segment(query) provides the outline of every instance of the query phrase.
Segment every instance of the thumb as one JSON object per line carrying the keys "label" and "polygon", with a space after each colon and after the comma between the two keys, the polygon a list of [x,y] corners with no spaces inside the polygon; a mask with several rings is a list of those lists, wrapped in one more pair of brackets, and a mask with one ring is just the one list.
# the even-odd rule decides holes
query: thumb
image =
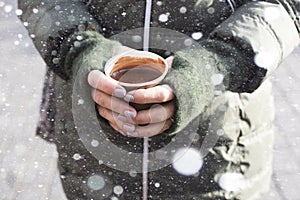
{"label": "thumb", "polygon": [[168,65],[169,69],[172,68],[172,64],[173,62],[174,56],[168,56],[170,57],[166,58],[166,61]]}

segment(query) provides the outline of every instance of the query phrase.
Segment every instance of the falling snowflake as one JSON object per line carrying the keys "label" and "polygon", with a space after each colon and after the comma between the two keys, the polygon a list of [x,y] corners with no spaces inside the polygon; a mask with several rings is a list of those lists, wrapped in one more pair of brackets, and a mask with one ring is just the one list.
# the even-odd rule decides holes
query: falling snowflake
{"label": "falling snowflake", "polygon": [[38,13],[38,9],[34,8],[33,7],[33,11],[32,9],[33,13],[37,14]]}
{"label": "falling snowflake", "polygon": [[129,174],[131,177],[136,177],[137,175],[137,171],[135,170],[131,170],[130,169]]}
{"label": "falling snowflake", "polygon": [[256,65],[262,68],[267,69],[274,65],[274,61],[275,62],[273,58],[272,54],[271,54],[267,52],[260,52],[256,54],[254,58],[254,61]]}
{"label": "falling snowflake", "polygon": [[142,37],[138,35],[134,35],[133,37],[132,35],[132,41],[138,43],[142,41]]}
{"label": "falling snowflake", "polygon": [[187,46],[191,46],[193,42],[193,40],[189,38],[188,38],[184,40],[184,45]]}
{"label": "falling snowflake", "polygon": [[196,174],[202,167],[203,163],[203,160],[200,151],[196,149],[192,148],[182,148],[178,150],[177,150],[172,160],[173,162],[172,164],[174,169],[180,174],[188,176]]}
{"label": "falling snowflake", "polygon": [[245,180],[244,176],[240,173],[232,172],[228,172],[223,174],[222,174],[218,181],[219,186],[223,189],[227,191],[236,192],[242,189],[245,184]]}
{"label": "falling snowflake", "polygon": [[86,27],[84,24],[80,24],[79,26],[78,24],[78,30],[81,31],[85,31]]}
{"label": "falling snowflake", "polygon": [[72,158],[75,160],[80,160],[82,158],[80,154],[76,153],[75,153]]}
{"label": "falling snowflake", "polygon": [[224,130],[222,129],[218,129],[216,132],[218,136],[220,136],[224,135]]}
{"label": "falling snowflake", "polygon": [[89,177],[87,183],[88,187],[93,190],[99,190],[103,189],[105,185],[105,181],[103,177],[99,175],[93,175]]}
{"label": "falling snowflake", "polygon": [[214,85],[218,85],[222,83],[224,78],[224,75],[222,74],[213,74],[210,79],[211,79],[211,83]]}
{"label": "falling snowflake", "polygon": [[83,36],[79,35],[75,37],[77,38],[76,39],[80,41],[83,40]]}
{"label": "falling snowflake", "polygon": [[4,11],[7,13],[11,12],[13,8],[12,5],[5,5],[4,7]]}
{"label": "falling snowflake", "polygon": [[99,146],[99,142],[100,141],[96,140],[93,139],[91,143],[92,146],[95,147]]}
{"label": "falling snowflake", "polygon": [[124,190],[122,186],[118,185],[116,185],[115,187],[114,185],[113,192],[117,195],[121,195],[122,194]]}
{"label": "falling snowflake", "polygon": [[51,53],[51,55],[56,56],[57,55],[57,51],[55,50],[54,49]]}
{"label": "falling snowflake", "polygon": [[23,14],[23,11],[21,9],[17,9],[15,12],[17,16],[18,15],[19,16]]}
{"label": "falling snowflake", "polygon": [[59,62],[59,58],[55,58],[51,61],[55,64],[58,64]]}
{"label": "falling snowflake", "polygon": [[192,34],[192,38],[195,40],[198,40],[202,38],[203,37],[203,33],[201,32],[195,32]]}
{"label": "falling snowflake", "polygon": [[215,11],[216,10],[212,7],[211,7],[207,9],[207,11],[209,14],[213,14]]}
{"label": "falling snowflake", "polygon": [[80,42],[79,41],[75,41],[74,43],[74,47],[79,47],[80,46]]}
{"label": "falling snowflake", "polygon": [[179,11],[181,14],[185,14],[187,12],[187,8],[184,6],[182,6],[179,10]]}
{"label": "falling snowflake", "polygon": [[158,16],[160,17],[157,19],[161,22],[167,22],[168,21],[168,17],[170,17],[166,14],[162,14]]}
{"label": "falling snowflake", "polygon": [[60,5],[56,5],[54,8],[56,9],[54,10],[60,10],[61,8],[61,6]]}

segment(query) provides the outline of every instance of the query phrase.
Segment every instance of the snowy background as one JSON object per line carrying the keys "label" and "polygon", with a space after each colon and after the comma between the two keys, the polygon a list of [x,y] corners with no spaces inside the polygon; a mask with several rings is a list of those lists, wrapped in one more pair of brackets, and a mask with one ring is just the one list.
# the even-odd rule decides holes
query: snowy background
{"label": "snowy background", "polygon": [[[17,17],[16,4],[14,0],[0,1],[0,118],[0,200],[13,200],[17,199],[28,200],[62,200],[66,199],[61,186],[57,169],[57,154],[54,146],[35,136],[35,127],[37,122],[44,74],[46,66],[35,49],[23,26]],[[262,200],[300,200],[300,194],[299,188],[300,182],[300,152],[297,148],[300,144],[300,77],[300,46],[292,54],[273,75],[274,88],[276,107],[276,138],[274,150],[274,172],[271,190]]]}

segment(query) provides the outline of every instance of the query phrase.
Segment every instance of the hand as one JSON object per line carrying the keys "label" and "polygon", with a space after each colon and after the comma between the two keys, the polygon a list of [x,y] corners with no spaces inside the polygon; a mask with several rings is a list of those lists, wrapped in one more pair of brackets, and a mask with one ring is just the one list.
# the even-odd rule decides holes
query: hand
{"label": "hand", "polygon": [[[118,82],[107,77],[101,72],[97,70],[92,70],[88,76],[88,82],[94,89],[92,94],[93,100],[96,102],[99,115],[108,120],[109,124],[117,131],[126,136],[138,137],[151,136],[161,133],[166,130],[171,126],[172,122],[171,118],[174,112],[174,105],[173,101],[174,95],[172,89],[167,85],[161,85],[151,88],[132,91],[126,95],[126,91],[122,86],[118,85]],[[153,103],[153,105],[150,109],[141,111],[137,113],[136,109],[128,104],[129,101],[136,103],[143,104]],[[122,47],[121,49],[117,49],[116,53],[132,50],[127,47]],[[167,61],[171,67],[173,57],[168,57]],[[146,126],[139,126],[144,125]]]}
{"label": "hand", "polygon": [[170,128],[173,122],[172,117],[174,113],[174,95],[172,89],[167,85],[159,85],[154,87],[146,89],[139,89],[132,91],[128,92],[124,99],[131,102],[141,104],[152,104],[152,106],[148,109],[137,112],[136,116],[132,118],[128,118],[128,117],[121,114],[117,116],[118,121],[110,122],[111,126],[117,130],[119,127],[117,122],[121,120],[124,124],[125,122],[128,129],[120,130],[127,135],[133,137],[150,137],[161,133]]}
{"label": "hand", "polygon": [[[102,72],[97,70],[92,70],[88,75],[88,82],[94,89],[92,92],[92,97],[97,105],[98,110],[99,114],[110,122],[115,122],[119,113],[127,117],[131,118],[135,117],[137,113],[135,109],[122,99],[126,94],[126,90],[122,86],[118,85],[118,82],[105,76]],[[117,124],[121,127],[126,126],[122,121]],[[116,130],[125,135],[120,128]]]}

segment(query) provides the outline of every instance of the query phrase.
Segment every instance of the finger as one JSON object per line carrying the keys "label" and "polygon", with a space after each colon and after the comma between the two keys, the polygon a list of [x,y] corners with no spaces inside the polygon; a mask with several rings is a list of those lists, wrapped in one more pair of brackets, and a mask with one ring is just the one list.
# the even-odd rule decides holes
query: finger
{"label": "finger", "polygon": [[100,116],[104,118],[110,122],[114,122],[114,124],[117,118],[117,114],[116,114],[110,110],[106,108],[99,106],[97,106],[98,112],[100,115]]}
{"label": "finger", "polygon": [[125,133],[115,124],[111,122],[109,122],[110,126],[118,132],[124,136],[127,136],[126,133]]}
{"label": "finger", "polygon": [[110,125],[114,125],[112,127],[117,131],[124,135],[126,135],[125,132],[134,132],[135,130],[135,126],[133,124],[122,122],[124,121],[119,120],[118,115],[110,110],[107,109],[100,106],[98,106],[98,111],[100,115],[101,116],[107,120],[109,121]]}
{"label": "finger", "polygon": [[112,111],[117,113],[125,115],[126,117],[133,118],[137,115],[136,110],[126,102],[117,98],[111,96],[103,92],[98,90],[94,90],[92,96],[93,100],[99,105]]}
{"label": "finger", "polygon": [[160,103],[169,101],[173,99],[174,98],[174,94],[172,89],[168,85],[164,84],[166,85],[160,85],[153,87],[145,89],[139,89],[131,91],[128,93],[127,94],[124,98],[125,101],[143,104],[152,103]]}
{"label": "finger", "polygon": [[122,98],[126,95],[126,91],[122,86],[118,85],[118,82],[105,76],[101,71],[97,70],[92,70],[88,75],[88,83],[94,88],[102,91],[107,94],[117,97]]}
{"label": "finger", "polygon": [[164,104],[156,104],[150,107],[152,108],[145,110],[143,110],[139,111],[134,119],[133,118],[134,123],[139,124],[143,124],[156,123],[165,121],[173,116],[174,112],[174,103],[175,102],[171,101]]}
{"label": "finger", "polygon": [[166,61],[168,64],[169,69],[172,68],[172,64],[173,62],[174,56],[168,56],[170,57],[166,58]]}
{"label": "finger", "polygon": [[161,133],[170,128],[172,124],[172,120],[170,119],[169,119],[164,122],[157,123],[153,124],[150,124],[146,126],[136,126],[135,131],[133,132],[127,132],[127,135],[130,137],[149,137],[157,135]]}

